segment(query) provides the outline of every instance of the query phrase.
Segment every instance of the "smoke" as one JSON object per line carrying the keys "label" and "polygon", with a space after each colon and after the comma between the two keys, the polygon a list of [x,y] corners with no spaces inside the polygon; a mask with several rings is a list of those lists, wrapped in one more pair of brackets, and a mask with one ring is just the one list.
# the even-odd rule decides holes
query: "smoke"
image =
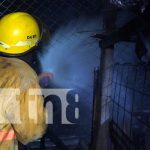
{"label": "smoke", "polygon": [[97,67],[99,64],[99,59],[100,51],[98,45],[98,41],[97,41],[91,37],[92,33],[87,31],[93,31],[94,34],[95,30],[100,29],[100,25],[99,18],[91,19],[79,18],[81,19],[74,20],[69,22],[69,23],[62,26],[56,31],[52,37],[52,38],[48,45],[44,47],[45,52],[44,55],[40,56],[40,60],[42,65],[42,71],[45,72],[52,72],[54,75],[53,83],[58,86],[62,87],[73,88],[88,88],[90,87],[93,81],[93,75],[94,67]]}
{"label": "smoke", "polygon": [[[41,63],[43,72],[50,72],[54,74],[54,79],[53,77],[52,83],[55,87],[62,88],[67,88],[74,89],[79,95],[79,103],[80,117],[78,121],[78,134],[88,138],[90,134],[92,109],[93,91],[93,82],[94,68],[99,66],[100,51],[98,41],[92,38],[91,35],[96,32],[96,30],[101,28],[100,21],[99,23],[100,18],[90,19],[80,18],[75,20],[69,22],[69,23],[62,26],[54,33],[48,45],[44,47],[45,52],[40,58]],[[69,118],[73,116],[72,112],[69,112]],[[93,32],[87,32],[91,30]],[[75,131],[70,131],[73,133]]]}

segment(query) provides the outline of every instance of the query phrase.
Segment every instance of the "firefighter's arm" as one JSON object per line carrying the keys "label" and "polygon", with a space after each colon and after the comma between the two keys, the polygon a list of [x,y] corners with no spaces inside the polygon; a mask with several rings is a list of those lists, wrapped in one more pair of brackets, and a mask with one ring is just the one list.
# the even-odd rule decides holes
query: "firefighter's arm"
{"label": "firefighter's arm", "polygon": [[[46,112],[44,107],[43,106],[43,99],[39,86],[37,83],[32,83],[26,90],[20,91],[20,93],[16,98],[19,105],[19,107],[18,109],[18,105],[15,104],[14,101],[10,104],[13,106],[9,106],[7,110],[7,115],[8,119],[13,123],[11,123],[16,135],[17,141],[18,139],[21,143],[26,144],[33,141],[34,140],[40,138],[45,133],[46,127]],[[39,89],[38,91],[33,91],[30,89]]]}

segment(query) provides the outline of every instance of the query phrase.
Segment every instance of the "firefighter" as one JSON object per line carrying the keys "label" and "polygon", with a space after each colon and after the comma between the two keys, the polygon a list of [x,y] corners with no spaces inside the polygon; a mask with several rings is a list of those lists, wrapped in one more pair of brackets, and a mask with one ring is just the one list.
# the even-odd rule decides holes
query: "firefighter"
{"label": "firefighter", "polygon": [[[27,54],[37,46],[41,38],[41,34],[40,29],[38,23],[34,17],[27,13],[23,12],[14,12],[16,13],[11,13],[1,18],[0,23],[0,54],[1,52],[0,61],[0,150],[18,150],[18,142],[21,142],[22,144],[26,144],[38,138],[42,137],[46,130],[46,111],[43,105],[43,99],[40,88],[39,84],[39,80],[34,70],[24,61],[18,59],[18,56],[24,56]],[[38,89],[38,92],[31,91],[31,89]]]}

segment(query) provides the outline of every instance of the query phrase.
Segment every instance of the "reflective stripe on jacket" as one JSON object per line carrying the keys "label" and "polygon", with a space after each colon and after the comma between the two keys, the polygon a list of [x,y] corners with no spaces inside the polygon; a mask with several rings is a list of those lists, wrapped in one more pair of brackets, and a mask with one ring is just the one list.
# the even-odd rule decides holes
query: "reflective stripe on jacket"
{"label": "reflective stripe on jacket", "polygon": [[15,133],[13,129],[12,129],[8,131],[0,131],[0,142],[12,140],[16,139],[16,137]]}

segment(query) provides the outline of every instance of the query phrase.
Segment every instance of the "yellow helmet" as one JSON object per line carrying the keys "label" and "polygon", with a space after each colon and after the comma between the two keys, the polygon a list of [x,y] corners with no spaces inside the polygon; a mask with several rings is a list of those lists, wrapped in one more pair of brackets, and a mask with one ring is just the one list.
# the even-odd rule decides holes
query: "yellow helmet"
{"label": "yellow helmet", "polygon": [[28,51],[35,46],[36,46],[40,39],[40,31],[39,26],[37,22],[30,14],[23,12],[13,12],[15,13],[11,13],[1,18],[0,23],[0,52],[3,53],[11,55],[16,55],[24,53]]}

